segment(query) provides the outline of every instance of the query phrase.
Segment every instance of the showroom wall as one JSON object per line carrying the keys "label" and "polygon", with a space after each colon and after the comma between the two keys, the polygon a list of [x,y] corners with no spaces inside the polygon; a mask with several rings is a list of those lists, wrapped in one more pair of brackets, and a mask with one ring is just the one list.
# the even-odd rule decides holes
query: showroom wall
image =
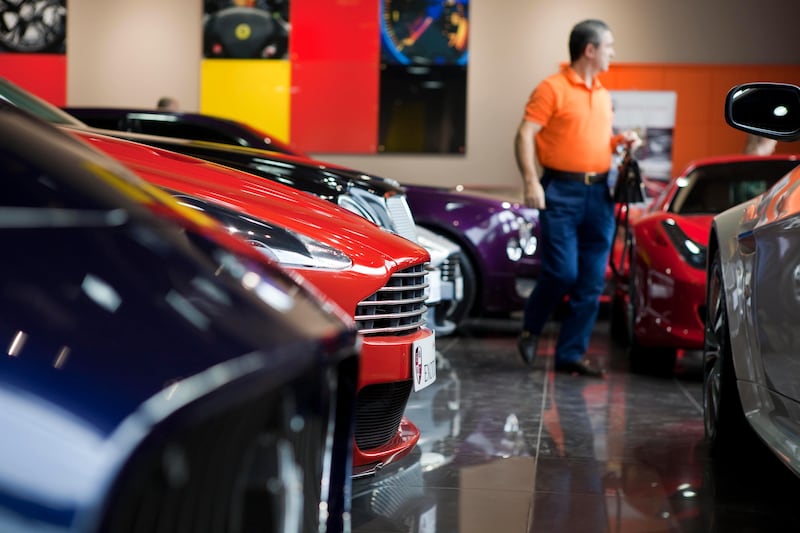
{"label": "showroom wall", "polygon": [[[324,159],[406,182],[451,185],[459,183],[490,186],[517,185],[518,177],[513,158],[512,141],[526,98],[534,85],[568,59],[566,42],[571,25],[584,18],[602,18],[610,24],[616,39],[617,62],[705,65],[800,65],[800,47],[795,44],[800,3],[796,0],[743,0],[733,3],[726,0],[470,0],[470,18],[466,155],[371,155],[315,154]],[[167,93],[177,97],[185,110],[198,110],[200,101],[201,11],[199,0],[69,0],[67,96],[68,105],[153,106],[158,97]],[[330,0],[346,4],[350,0]]]}

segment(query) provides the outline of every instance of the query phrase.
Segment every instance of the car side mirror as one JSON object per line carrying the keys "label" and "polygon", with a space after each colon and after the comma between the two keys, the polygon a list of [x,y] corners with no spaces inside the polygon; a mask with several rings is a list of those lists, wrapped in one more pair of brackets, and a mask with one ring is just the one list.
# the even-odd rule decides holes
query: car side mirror
{"label": "car side mirror", "polygon": [[800,87],[791,84],[773,83],[748,83],[733,87],[727,94],[725,105],[725,118],[727,123],[734,128],[753,134],[781,141],[792,141],[800,139]]}

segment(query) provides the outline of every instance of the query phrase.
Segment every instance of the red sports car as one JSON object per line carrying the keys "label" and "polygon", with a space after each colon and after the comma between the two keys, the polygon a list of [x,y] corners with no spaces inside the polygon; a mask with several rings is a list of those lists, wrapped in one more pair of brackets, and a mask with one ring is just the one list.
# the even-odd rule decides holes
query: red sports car
{"label": "red sports car", "polygon": [[385,231],[363,218],[311,195],[226,167],[148,146],[78,130],[67,129],[73,134],[120,161],[147,181],[168,191],[193,208],[205,211],[268,255],[276,256],[283,265],[306,278],[355,318],[361,339],[361,359],[355,417],[354,476],[370,475],[377,469],[410,453],[419,438],[419,430],[403,415],[409,395],[435,381],[435,349],[433,332],[424,326],[427,251],[413,242]]}
{"label": "red sports car", "polygon": [[[643,212],[631,217],[628,245],[623,247],[620,270],[616,276],[611,319],[612,334],[629,344],[630,362],[634,370],[655,370],[659,372],[672,372],[678,350],[702,350],[704,339],[706,253],[711,223],[714,215],[763,192],[800,162],[800,155],[784,155],[762,156],[734,155],[696,160],[668,184],[659,196]],[[620,254],[620,242],[626,242],[623,234],[615,253]]]}

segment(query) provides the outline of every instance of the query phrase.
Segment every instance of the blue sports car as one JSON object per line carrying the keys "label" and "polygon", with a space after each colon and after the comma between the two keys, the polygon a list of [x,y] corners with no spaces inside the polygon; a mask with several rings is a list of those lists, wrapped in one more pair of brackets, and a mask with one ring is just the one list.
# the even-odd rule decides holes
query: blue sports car
{"label": "blue sports car", "polygon": [[4,191],[0,198],[0,244],[5,254],[0,266],[0,395],[0,531],[95,532],[142,531],[349,531],[353,412],[358,365],[355,327],[343,312],[200,214],[188,213],[111,160],[64,133],[6,104],[0,104],[0,166]]}

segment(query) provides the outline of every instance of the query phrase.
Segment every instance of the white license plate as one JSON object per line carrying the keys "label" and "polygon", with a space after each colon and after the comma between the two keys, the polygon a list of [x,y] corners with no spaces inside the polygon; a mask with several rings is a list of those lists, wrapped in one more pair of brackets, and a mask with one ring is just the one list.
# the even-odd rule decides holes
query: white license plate
{"label": "white license plate", "polygon": [[436,362],[435,335],[433,334],[428,337],[414,342],[412,346],[411,368],[413,383],[414,392],[421,390],[435,382],[436,378]]}

